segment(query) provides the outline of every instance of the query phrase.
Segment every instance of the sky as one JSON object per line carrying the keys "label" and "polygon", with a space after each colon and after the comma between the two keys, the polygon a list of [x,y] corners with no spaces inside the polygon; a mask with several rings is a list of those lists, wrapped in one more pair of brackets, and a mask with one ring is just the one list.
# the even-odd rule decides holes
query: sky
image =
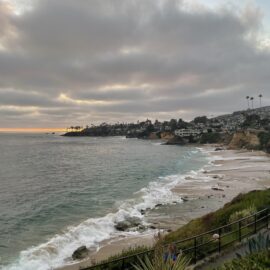
{"label": "sky", "polygon": [[255,97],[254,106],[259,107],[259,94],[263,94],[262,105],[270,105],[270,0],[247,1],[201,0],[0,0],[0,129],[45,128],[62,128],[73,125],[82,126],[104,122],[134,122],[138,120],[151,119],[168,120],[172,118],[190,120],[199,115],[214,116],[247,108],[246,95]]}

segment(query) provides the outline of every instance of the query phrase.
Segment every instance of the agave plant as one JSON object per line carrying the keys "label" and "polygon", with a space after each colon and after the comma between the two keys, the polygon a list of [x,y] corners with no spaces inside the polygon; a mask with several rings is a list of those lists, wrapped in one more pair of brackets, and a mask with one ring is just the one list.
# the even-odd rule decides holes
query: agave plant
{"label": "agave plant", "polygon": [[177,261],[174,261],[171,259],[160,261],[157,265],[154,260],[151,261],[148,256],[146,256],[144,262],[143,260],[139,258],[140,264],[138,265],[133,265],[135,270],[183,270],[187,269],[188,263],[189,265],[189,260],[183,256],[178,256],[176,260]]}
{"label": "agave plant", "polygon": [[265,251],[270,249],[270,238],[268,234],[266,237],[261,233],[255,238],[253,238],[248,241],[248,254],[251,254],[256,253],[261,251]]}
{"label": "agave plant", "polygon": [[143,261],[141,258],[138,258],[139,262],[139,264],[133,266],[135,270],[185,270],[189,264],[190,260],[182,255],[182,254],[178,255],[175,261],[173,259],[169,258],[165,260],[164,257],[165,251],[163,247],[159,244],[157,244],[155,248],[153,258],[151,259],[147,256],[146,255]]}

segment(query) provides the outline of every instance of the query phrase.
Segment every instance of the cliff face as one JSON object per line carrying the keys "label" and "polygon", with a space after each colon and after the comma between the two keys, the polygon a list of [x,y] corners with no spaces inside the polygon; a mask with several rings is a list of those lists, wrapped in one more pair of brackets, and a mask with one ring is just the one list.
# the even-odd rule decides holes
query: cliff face
{"label": "cliff face", "polygon": [[260,149],[260,141],[258,136],[256,133],[252,133],[248,131],[240,131],[242,132],[237,132],[234,134],[232,139],[228,146],[228,149],[242,149],[240,148],[249,149]]}
{"label": "cliff face", "polygon": [[161,131],[160,138],[164,140],[169,140],[174,138],[176,136],[171,132],[162,132]]}

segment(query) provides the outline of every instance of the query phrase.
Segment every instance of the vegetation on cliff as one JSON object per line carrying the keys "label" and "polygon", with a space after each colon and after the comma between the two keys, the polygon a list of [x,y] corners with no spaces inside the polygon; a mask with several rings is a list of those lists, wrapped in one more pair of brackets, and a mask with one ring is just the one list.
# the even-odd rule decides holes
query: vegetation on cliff
{"label": "vegetation on cliff", "polygon": [[270,251],[263,251],[258,253],[249,255],[245,257],[234,259],[230,262],[225,263],[224,265],[217,268],[214,270],[250,270],[266,270],[270,269]]}
{"label": "vegetation on cliff", "polygon": [[242,211],[251,207],[251,206],[257,209],[258,211],[270,206],[270,189],[265,190],[257,191],[252,191],[246,194],[241,194],[236,197],[229,203],[228,203],[222,208],[214,212],[208,214],[200,218],[195,219],[191,221],[187,224],[175,231],[170,233],[165,236],[165,242],[171,242],[193,236],[229,223],[231,216],[236,212]]}
{"label": "vegetation on cliff", "polygon": [[260,148],[268,153],[270,153],[270,132],[260,132],[258,135],[260,143]]}
{"label": "vegetation on cliff", "polygon": [[[227,224],[231,221],[235,214],[235,213],[239,213],[245,216],[245,213],[250,213],[250,209],[259,211],[266,208],[270,208],[270,189],[265,190],[257,191],[252,191],[246,194],[240,194],[222,208],[216,211],[199,218],[196,218],[177,230],[167,234],[160,243],[159,241],[158,244],[166,244],[192,237],[219,227]],[[135,247],[135,248],[126,250],[121,254],[112,257],[107,260],[108,261],[116,260],[121,258],[127,256],[135,255],[148,249],[145,247]],[[108,270],[113,269],[117,269],[116,266],[121,265],[121,261],[114,261],[114,262],[106,266]],[[136,263],[134,257],[124,259],[127,262]],[[153,251],[150,250],[148,254],[152,254]],[[190,244],[193,245],[193,242]],[[99,269],[98,267],[95,269]]]}

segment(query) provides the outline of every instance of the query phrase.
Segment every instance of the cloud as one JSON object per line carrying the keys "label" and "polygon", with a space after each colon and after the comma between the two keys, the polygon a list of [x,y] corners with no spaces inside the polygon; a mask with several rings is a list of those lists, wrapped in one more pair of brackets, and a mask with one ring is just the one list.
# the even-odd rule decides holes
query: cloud
{"label": "cloud", "polygon": [[[71,122],[79,125],[100,121],[133,121],[147,117],[164,119],[173,117],[191,119],[198,114],[214,114],[225,113],[245,107],[245,95],[256,96],[262,92],[267,102],[270,98],[267,88],[269,84],[270,52],[268,46],[261,46],[259,38],[262,27],[262,15],[259,8],[247,6],[237,9],[224,5],[213,8],[181,0],[165,1],[148,0],[142,1],[104,0],[78,1],[66,0],[40,0],[32,2],[32,8],[18,15],[11,5],[0,3],[0,106],[12,106],[7,109],[0,110],[0,126],[9,126],[32,125],[39,128],[44,124],[57,127],[67,125]],[[23,113],[26,108],[35,108],[34,113]],[[12,112],[12,108],[22,108]]]}

